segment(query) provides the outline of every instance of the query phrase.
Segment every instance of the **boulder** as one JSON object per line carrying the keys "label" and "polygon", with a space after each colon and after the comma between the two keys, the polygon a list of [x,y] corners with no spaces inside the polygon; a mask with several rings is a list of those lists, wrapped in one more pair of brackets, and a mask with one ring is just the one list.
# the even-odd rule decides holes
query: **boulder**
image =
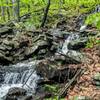
{"label": "boulder", "polygon": [[[20,100],[17,98],[21,97],[19,98],[24,98],[22,97],[25,96],[27,91],[25,89],[16,87],[14,87],[10,89],[9,90],[5,98],[5,100]],[[22,100],[23,100],[24,99],[22,99]]]}
{"label": "boulder", "polygon": [[73,50],[79,50],[80,48],[84,48],[85,47],[88,40],[88,38],[86,37],[82,37],[80,38],[79,38],[69,42],[68,47],[68,49]]}
{"label": "boulder", "polygon": [[14,87],[10,89],[9,90],[7,94],[9,96],[22,96],[26,95],[26,91],[27,92],[25,89],[16,87]]}
{"label": "boulder", "polygon": [[[71,60],[69,60],[73,62],[74,61],[77,61],[75,62],[77,63],[88,62],[89,60],[87,56],[83,53],[77,51],[69,50],[67,54],[65,55],[67,59],[68,56]],[[73,60],[73,61],[72,61],[72,60]]]}

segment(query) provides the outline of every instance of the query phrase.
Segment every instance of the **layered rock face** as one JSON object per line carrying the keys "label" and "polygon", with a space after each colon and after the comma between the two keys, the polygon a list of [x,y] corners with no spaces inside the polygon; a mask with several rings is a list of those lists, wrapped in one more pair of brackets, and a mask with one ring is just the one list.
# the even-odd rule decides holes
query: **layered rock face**
{"label": "layered rock face", "polygon": [[[49,39],[46,38],[46,36],[32,33],[28,32],[19,32],[14,30],[7,26],[7,27],[4,26],[0,28],[0,63],[2,64],[6,64],[15,63],[23,60],[26,59],[33,57],[33,55],[37,54],[39,52],[40,54],[45,53],[46,53],[46,48],[48,48],[50,43],[49,44]],[[45,51],[44,49],[45,47]]]}

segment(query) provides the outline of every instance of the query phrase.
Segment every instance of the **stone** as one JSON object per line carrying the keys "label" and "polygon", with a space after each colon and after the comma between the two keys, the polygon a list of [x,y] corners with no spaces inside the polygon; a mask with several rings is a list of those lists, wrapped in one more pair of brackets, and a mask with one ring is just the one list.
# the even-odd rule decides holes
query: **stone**
{"label": "stone", "polygon": [[[36,99],[37,100],[44,100],[46,98],[50,98],[52,95],[52,93],[48,92],[41,92],[43,93],[39,93],[35,96],[37,96]],[[33,98],[33,100],[34,100],[34,99]]]}
{"label": "stone", "polygon": [[0,64],[6,65],[12,62],[13,60],[13,58],[11,57],[12,56],[8,57],[4,54],[0,52]]}
{"label": "stone", "polygon": [[88,38],[86,37],[81,37],[83,38],[76,39],[72,41],[69,42],[68,47],[69,51],[70,49],[73,50],[78,50],[85,47],[88,40]]}
{"label": "stone", "polygon": [[86,31],[87,25],[84,25],[80,27],[80,32],[82,32]]}
{"label": "stone", "polygon": [[[23,96],[26,96],[27,91],[25,89],[17,87],[12,87],[14,88],[10,88],[6,96],[5,95],[5,100],[19,100],[19,96],[21,98],[23,98]],[[22,100],[24,99],[20,99]]]}
{"label": "stone", "polygon": [[3,26],[5,27],[1,27],[0,30],[0,35],[11,34],[13,33],[12,30],[13,29],[7,26]]}
{"label": "stone", "polygon": [[17,97],[13,96],[5,96],[7,97],[3,99],[5,100],[18,100]]}
{"label": "stone", "polygon": [[73,99],[74,100],[74,99],[77,100],[92,100],[90,97],[86,96],[74,96]]}
{"label": "stone", "polygon": [[93,84],[99,87],[100,89],[100,73],[99,72],[97,73],[93,76]]}
{"label": "stone", "polygon": [[65,55],[68,56],[71,60],[72,58],[75,62],[76,60],[76,64],[78,62],[79,63],[88,62],[89,60],[84,53],[79,52],[77,51],[69,50],[67,54]]}
{"label": "stone", "polygon": [[14,87],[10,89],[9,90],[7,94],[9,96],[22,96],[26,95],[26,91],[27,92],[25,89],[16,87]]}
{"label": "stone", "polygon": [[0,48],[0,50],[5,51],[7,49],[1,45]]}
{"label": "stone", "polygon": [[31,94],[30,96],[26,96],[22,99],[25,100],[34,100]]}

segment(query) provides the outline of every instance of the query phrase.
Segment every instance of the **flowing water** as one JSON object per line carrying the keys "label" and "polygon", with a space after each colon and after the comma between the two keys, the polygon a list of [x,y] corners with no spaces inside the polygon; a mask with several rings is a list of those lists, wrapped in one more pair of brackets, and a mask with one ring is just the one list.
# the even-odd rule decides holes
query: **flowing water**
{"label": "flowing water", "polygon": [[13,87],[21,87],[30,91],[31,91],[31,90],[35,92],[35,90],[37,86],[37,82],[39,78],[39,76],[37,76],[35,69],[35,61],[32,61],[28,62],[24,62],[13,65],[7,66],[0,66],[0,100],[4,100],[2,98],[6,95],[9,89]]}
{"label": "flowing water", "polygon": [[67,54],[69,50],[68,45],[70,42],[71,41],[75,40],[79,38],[79,34],[76,33],[76,34],[71,33],[68,37],[63,44],[61,52],[64,54]]}

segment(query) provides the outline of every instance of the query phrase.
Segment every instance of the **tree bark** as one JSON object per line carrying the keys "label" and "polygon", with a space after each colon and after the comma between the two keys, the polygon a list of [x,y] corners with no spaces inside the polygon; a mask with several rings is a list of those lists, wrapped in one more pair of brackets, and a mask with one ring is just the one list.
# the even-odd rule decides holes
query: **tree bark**
{"label": "tree bark", "polygon": [[7,7],[6,8],[7,10],[8,20],[10,20],[10,13],[8,5],[9,5],[8,0],[6,0]]}
{"label": "tree bark", "polygon": [[20,0],[17,0],[17,20],[19,23],[20,19]]}
{"label": "tree bark", "polygon": [[44,26],[47,19],[48,13],[49,12],[50,2],[52,0],[48,0],[48,2],[46,8],[44,12],[44,15],[42,20],[41,27],[45,27]]}
{"label": "tree bark", "polygon": [[1,0],[1,5],[2,3],[1,9],[1,13],[3,21],[7,20],[5,18],[5,6],[3,6],[3,0]]}

